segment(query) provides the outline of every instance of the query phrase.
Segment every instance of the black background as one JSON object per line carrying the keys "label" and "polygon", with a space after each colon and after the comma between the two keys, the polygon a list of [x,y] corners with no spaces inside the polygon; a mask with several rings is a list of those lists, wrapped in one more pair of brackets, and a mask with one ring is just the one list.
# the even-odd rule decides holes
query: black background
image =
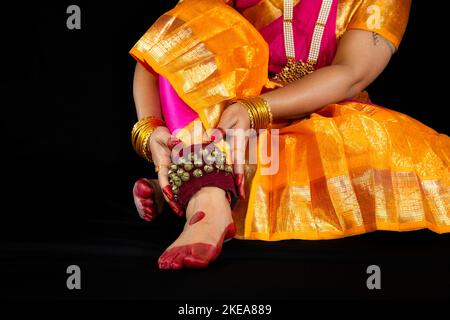
{"label": "black background", "polygon": [[[207,299],[348,299],[448,298],[450,286],[450,237],[426,231],[403,233],[380,232],[333,241],[289,241],[269,243],[254,241],[233,241],[226,244],[221,258],[208,269],[199,271],[164,272],[157,269],[157,258],[181,230],[183,222],[168,211],[151,225],[138,219],[132,202],[131,189],[135,179],[144,176],[153,176],[153,169],[135,155],[129,142],[131,128],[136,119],[132,97],[132,79],[135,62],[127,52],[159,15],[173,6],[175,1],[61,2],[55,5],[42,1],[34,4],[22,3],[1,8],[2,49],[1,158],[0,250],[1,254],[0,295],[6,298],[126,298],[174,300]],[[410,24],[400,49],[385,72],[369,89],[373,102],[405,113],[448,135],[446,80],[437,76],[445,73],[446,55],[442,45],[445,16],[423,1],[414,1]],[[373,263],[382,268],[382,290],[374,292],[366,289],[366,268]],[[73,263],[82,268],[82,290],[75,292],[66,289],[66,268]],[[82,30],[66,29],[66,7],[77,3],[82,9]]]}

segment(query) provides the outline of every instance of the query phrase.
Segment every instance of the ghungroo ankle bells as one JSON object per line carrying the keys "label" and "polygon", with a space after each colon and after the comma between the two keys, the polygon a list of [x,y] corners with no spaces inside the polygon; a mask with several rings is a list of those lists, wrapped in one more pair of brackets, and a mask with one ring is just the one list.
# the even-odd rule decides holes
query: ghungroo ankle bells
{"label": "ghungroo ankle bells", "polygon": [[193,145],[181,150],[177,156],[169,166],[168,176],[171,187],[176,199],[181,205],[186,206],[190,198],[199,190],[203,187],[210,186],[214,186],[231,193],[231,196],[236,196],[237,194],[235,187],[233,171],[233,167],[225,154],[221,151],[211,144]]}

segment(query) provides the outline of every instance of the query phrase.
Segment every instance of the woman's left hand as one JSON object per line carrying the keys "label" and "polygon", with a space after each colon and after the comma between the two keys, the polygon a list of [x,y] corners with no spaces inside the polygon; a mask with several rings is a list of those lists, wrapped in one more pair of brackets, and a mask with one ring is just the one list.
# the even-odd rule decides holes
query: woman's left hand
{"label": "woman's left hand", "polygon": [[[234,103],[226,108],[222,114],[217,128],[224,134],[226,133],[230,143],[232,148],[232,158],[234,165],[234,171],[236,179],[236,183],[239,193],[241,199],[245,199],[244,179],[244,169],[245,159],[248,137],[248,131],[250,128],[250,119],[246,107],[238,103]],[[224,137],[215,138],[217,141]]]}

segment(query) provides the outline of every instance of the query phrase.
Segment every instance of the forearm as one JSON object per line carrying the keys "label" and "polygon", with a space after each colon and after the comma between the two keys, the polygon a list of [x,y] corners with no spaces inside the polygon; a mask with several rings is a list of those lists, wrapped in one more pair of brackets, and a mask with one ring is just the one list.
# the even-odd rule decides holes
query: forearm
{"label": "forearm", "polygon": [[377,78],[387,65],[393,53],[393,46],[386,40],[380,42],[377,34],[361,30],[349,30],[340,41],[338,49],[332,65],[322,68],[307,76],[285,87],[270,92],[263,95],[271,107],[274,119],[293,119],[302,117],[316,111],[330,103],[336,103],[351,98],[364,89]]}
{"label": "forearm", "polygon": [[158,79],[144,68],[144,67],[137,62],[135,70],[133,85],[133,93],[137,115],[139,120],[145,117],[150,116],[154,116],[160,118],[162,118],[159,94]]}
{"label": "forearm", "polygon": [[363,89],[360,82],[350,66],[337,64],[326,67],[320,69],[302,79],[282,88],[261,95],[270,104],[274,119],[293,119],[302,117],[316,111],[326,105],[332,103],[338,102],[352,97]]}

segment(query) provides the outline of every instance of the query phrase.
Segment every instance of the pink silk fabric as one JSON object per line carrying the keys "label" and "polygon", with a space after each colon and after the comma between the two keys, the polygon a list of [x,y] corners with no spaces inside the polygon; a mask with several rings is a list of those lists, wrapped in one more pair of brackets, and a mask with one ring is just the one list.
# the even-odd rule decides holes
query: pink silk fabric
{"label": "pink silk fabric", "polygon": [[[294,8],[293,25],[296,60],[306,61],[307,60],[315,26],[321,7],[322,1],[314,0],[302,0]],[[197,113],[188,106],[177,94],[167,79],[159,75],[160,97],[163,115],[170,132],[183,128],[198,117]],[[287,61],[284,46],[283,23],[283,18],[282,16],[259,30],[269,46],[269,71],[273,73],[279,73]],[[316,66],[317,69],[331,64],[336,52],[337,45],[336,32],[336,24],[338,0],[333,0],[332,6],[329,18],[325,27],[321,45],[321,49]],[[256,4],[261,0],[235,0],[235,8],[239,11]]]}
{"label": "pink silk fabric", "polygon": [[[293,18],[293,27],[295,51],[297,60],[307,61],[314,31],[321,7],[322,1],[316,0],[302,0],[294,7]],[[269,71],[275,73],[279,73],[287,62],[284,44],[283,23],[283,18],[282,16],[259,30],[269,46],[269,51],[270,55],[269,62]],[[323,35],[319,57],[316,65],[316,69],[330,65],[335,55],[337,46],[336,33],[336,25],[338,1],[334,0],[331,9],[329,17]],[[246,4],[252,1],[237,0],[235,5],[239,6],[241,1]]]}
{"label": "pink silk fabric", "polygon": [[178,95],[175,90],[170,83],[166,78],[160,75],[159,78],[160,102],[164,119],[169,130],[172,134],[176,129],[184,128],[186,126],[198,117],[198,114],[183,101]]}

